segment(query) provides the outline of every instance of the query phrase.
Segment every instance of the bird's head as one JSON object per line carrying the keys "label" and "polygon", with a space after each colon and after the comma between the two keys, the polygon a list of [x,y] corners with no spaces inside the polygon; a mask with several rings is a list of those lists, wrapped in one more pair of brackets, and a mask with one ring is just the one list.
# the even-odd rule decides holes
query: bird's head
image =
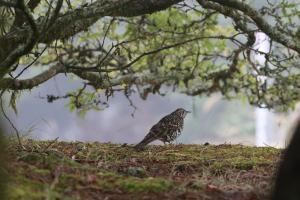
{"label": "bird's head", "polygon": [[191,111],[188,111],[182,108],[179,108],[175,111],[179,116],[184,117],[189,113],[191,113]]}

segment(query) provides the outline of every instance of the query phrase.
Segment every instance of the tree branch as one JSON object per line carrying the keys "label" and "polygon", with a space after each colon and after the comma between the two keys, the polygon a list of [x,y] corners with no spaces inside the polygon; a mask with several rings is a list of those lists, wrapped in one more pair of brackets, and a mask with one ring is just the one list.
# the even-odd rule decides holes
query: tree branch
{"label": "tree branch", "polygon": [[173,74],[161,76],[156,74],[148,73],[141,73],[129,74],[118,76],[114,78],[109,79],[109,80],[102,79],[101,80],[99,75],[95,73],[89,72],[73,71],[73,73],[82,79],[87,80],[90,82],[88,83],[96,88],[98,88],[105,89],[125,84],[128,85],[140,85],[140,86],[149,84],[150,85],[159,85],[167,81],[174,81],[183,80],[186,76],[187,75],[181,74]]}
{"label": "tree branch", "polygon": [[30,0],[27,5],[29,9],[33,12],[34,10],[39,4],[41,0]]}
{"label": "tree branch", "polygon": [[0,1],[0,6],[11,7],[15,7],[16,5],[16,3],[9,2],[1,0]]}
{"label": "tree branch", "polygon": [[288,38],[285,33],[284,35],[278,28],[270,25],[263,17],[260,13],[253,8],[247,4],[241,1],[235,0],[207,0],[209,1],[215,2],[221,5],[238,10],[244,13],[244,14],[252,19],[260,30],[266,34],[273,40],[289,48],[294,50],[298,53],[300,54],[300,41],[298,40],[294,37],[294,41],[292,38]]}
{"label": "tree branch", "polygon": [[59,65],[51,68],[32,78],[21,80],[10,78],[4,78],[0,79],[0,88],[1,90],[5,89],[18,90],[31,89],[41,84],[58,74],[64,72],[64,67],[63,67],[60,65]]}
{"label": "tree branch", "polygon": [[[100,77],[98,73],[88,72],[84,72],[80,70],[69,69],[67,73],[72,73],[76,75],[82,79],[90,82],[88,83],[96,88],[104,88],[104,89],[124,84],[130,84],[128,85],[136,84],[140,85],[149,84],[161,84],[166,81],[178,80],[182,80],[186,77],[181,74],[174,75],[159,76],[155,74],[147,73],[141,73],[121,75],[107,80]],[[60,73],[65,73],[67,69],[61,65],[57,65],[45,71],[38,75],[28,79],[20,80],[15,79],[11,78],[6,78],[0,79],[0,88],[1,90],[5,89],[18,90],[31,89],[45,82]]]}
{"label": "tree branch", "polygon": [[[122,16],[129,17],[152,13],[156,11],[163,10],[183,0],[167,0],[169,1],[161,0],[116,0],[112,2],[111,0],[98,0],[87,6],[72,10],[54,18],[57,18],[49,30],[43,33],[43,37],[39,37],[39,41],[35,41],[37,30],[42,30],[44,19],[46,17],[40,17],[39,21],[34,22],[27,7],[24,5],[22,11],[26,14],[29,25],[19,30],[16,30],[0,38],[0,69],[4,67],[7,70],[2,70],[2,75],[6,73],[8,68],[21,56],[27,54],[32,48],[35,42],[46,43],[50,43],[55,40],[68,38],[81,31],[85,30],[93,24],[99,19],[105,16]],[[14,6],[14,4],[2,1],[0,1],[0,5]],[[21,43],[26,40],[25,44]]]}
{"label": "tree branch", "polygon": [[9,53],[5,59],[1,62],[1,59],[0,62],[0,78],[2,78],[9,70],[10,66],[11,66],[22,56],[30,52],[34,46],[38,36],[38,32],[37,27],[33,18],[29,10],[26,6],[23,0],[20,1],[19,0],[15,6],[15,8],[20,10],[24,14],[27,21],[30,27],[29,35],[25,43],[20,45],[15,49]]}

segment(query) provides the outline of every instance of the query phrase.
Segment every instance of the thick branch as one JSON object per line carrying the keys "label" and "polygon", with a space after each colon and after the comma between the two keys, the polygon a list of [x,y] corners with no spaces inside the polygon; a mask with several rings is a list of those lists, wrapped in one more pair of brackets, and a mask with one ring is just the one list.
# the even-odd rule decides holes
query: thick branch
{"label": "thick branch", "polygon": [[[38,42],[43,43],[50,43],[55,40],[69,38],[77,33],[87,29],[99,19],[105,16],[122,16],[129,17],[152,13],[156,11],[163,10],[178,2],[183,1],[181,0],[127,0],[99,0],[87,6],[72,10],[58,17],[55,22],[47,32],[43,33],[43,37],[40,37]],[[18,48],[25,40],[32,41],[32,37],[30,31],[33,27],[31,22],[29,21],[30,26],[25,27],[8,34],[0,39],[0,60],[1,66],[9,67],[14,63],[11,61],[16,61],[16,56],[20,57],[25,53],[24,49],[28,50],[31,45],[22,46]],[[36,21],[37,29],[42,30],[44,18],[40,17],[38,21]],[[4,61],[13,50],[17,52],[14,57],[9,57],[9,63],[6,59],[4,63]],[[7,7],[11,4],[5,3]],[[30,41],[26,44],[32,44]]]}
{"label": "thick branch", "polygon": [[149,84],[150,85],[156,85],[161,84],[168,81],[175,81],[182,80],[186,77],[185,76],[184,74],[176,74],[160,76],[156,74],[148,73],[139,73],[122,75],[118,77],[109,79],[110,80],[101,79],[97,73],[85,72],[73,71],[74,75],[75,74],[82,79],[87,80],[88,80],[90,84],[97,88],[105,89],[120,85],[126,84],[127,85],[133,85],[135,84],[140,86]]}
{"label": "thick branch", "polygon": [[42,42],[48,43],[56,39],[67,38],[81,31],[86,29],[102,17],[107,16],[117,16],[130,17],[153,13],[153,12],[166,9],[172,5],[183,0],[167,0],[169,1],[161,0],[156,0],[152,1],[148,0],[116,0],[113,2],[110,0],[99,0],[94,3],[86,7],[70,11],[62,16],[58,18],[58,19],[52,29],[46,35]]}
{"label": "thick branch", "polygon": [[[40,42],[49,43],[55,40],[67,38],[81,31],[85,30],[99,19],[105,16],[119,16],[130,17],[153,13],[153,12],[165,9],[183,0],[167,0],[169,1],[161,0],[117,0],[113,1],[109,0],[99,0],[87,6],[69,11],[58,18],[52,28],[41,38]],[[13,38],[14,42],[19,42],[23,40],[27,37],[27,33],[23,30],[19,30],[13,34],[14,38],[10,34],[9,38]],[[41,28],[43,19],[41,17],[37,23]]]}
{"label": "thick branch", "polygon": [[0,79],[0,89],[22,90],[27,89],[31,89],[45,82],[53,77],[59,73],[61,73],[64,71],[64,67],[58,65],[58,66],[53,67],[32,78],[21,80],[19,80],[11,78],[6,78]]}
{"label": "thick branch", "polygon": [[285,46],[294,50],[300,54],[300,41],[296,40],[296,37],[293,41],[292,38],[289,38],[279,30],[275,27],[270,25],[263,17],[260,13],[253,8],[247,4],[241,1],[235,0],[208,0],[210,1],[218,3],[221,5],[235,9],[240,11],[252,19],[260,30],[265,33],[273,40]]}
{"label": "thick branch", "polygon": [[[104,88],[104,89],[124,84],[132,85],[133,84],[141,85],[150,84],[152,85],[161,84],[166,81],[178,80],[182,80],[186,77],[182,74],[171,75],[161,76],[161,77],[155,74],[148,73],[144,73],[140,74],[141,73],[123,75],[113,78],[111,78],[108,80],[99,76],[99,73],[89,72],[84,72],[77,70],[69,69],[67,73],[72,73],[76,75],[82,79],[87,81],[96,88]],[[49,69],[34,77],[27,79],[22,80],[18,80],[11,78],[4,78],[0,80],[0,89],[22,90],[27,89],[31,89],[45,82],[60,73],[65,73],[67,69],[61,65],[57,65]]]}
{"label": "thick branch", "polygon": [[29,10],[24,3],[24,1],[18,1],[18,2],[15,7],[15,8],[20,10],[24,15],[29,25],[30,29],[28,33],[28,36],[25,43],[20,45],[12,51],[9,51],[4,60],[2,62],[0,59],[0,78],[2,78],[8,71],[10,66],[14,64],[18,58],[30,52],[31,51],[35,44],[36,39],[38,36],[38,32],[37,27],[33,18]]}
{"label": "thick branch", "polygon": [[39,4],[41,0],[30,0],[27,5],[29,9],[33,12],[34,10]]}

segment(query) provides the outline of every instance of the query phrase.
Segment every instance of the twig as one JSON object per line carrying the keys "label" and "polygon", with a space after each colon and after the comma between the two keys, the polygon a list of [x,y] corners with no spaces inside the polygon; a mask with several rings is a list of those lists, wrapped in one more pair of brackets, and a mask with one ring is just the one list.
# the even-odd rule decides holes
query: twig
{"label": "twig", "polygon": [[18,130],[7,115],[4,109],[3,105],[3,101],[2,97],[5,91],[6,90],[2,90],[2,91],[0,95],[0,104],[2,112],[6,120],[8,121],[15,131],[17,136],[18,142],[20,147],[24,148],[24,146],[23,146],[21,141],[19,132]]}
{"label": "twig", "polygon": [[24,71],[25,71],[35,63],[44,52],[47,48],[47,45],[38,56],[29,64],[15,77],[13,78],[16,79],[24,73]]}
{"label": "twig", "polygon": [[49,142],[49,143],[41,152],[43,153],[47,151],[50,147],[50,145],[51,147],[53,143],[54,144],[59,138],[60,137],[56,137],[53,141]]}
{"label": "twig", "polygon": [[58,17],[60,9],[61,9],[63,4],[63,0],[58,0],[57,4],[56,5],[55,9],[51,15],[50,19],[46,26],[47,29],[50,29],[51,27],[55,22]]}
{"label": "twig", "polygon": [[104,37],[102,42],[101,47],[103,47],[108,33],[111,26],[115,19],[116,18],[112,18],[108,26],[108,27],[105,32]]}

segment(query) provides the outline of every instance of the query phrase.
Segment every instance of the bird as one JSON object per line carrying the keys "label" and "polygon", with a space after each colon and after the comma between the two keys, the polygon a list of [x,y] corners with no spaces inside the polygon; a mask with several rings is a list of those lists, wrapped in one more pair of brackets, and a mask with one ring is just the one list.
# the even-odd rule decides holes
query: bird
{"label": "bird", "polygon": [[166,141],[167,143],[171,143],[173,141],[180,135],[183,128],[185,115],[186,117],[186,115],[191,112],[182,108],[179,108],[175,110],[175,111],[164,117],[158,122],[154,125],[152,127],[148,133],[141,142],[134,146],[134,149],[139,150],[143,150],[146,145],[154,141],[155,140],[159,140],[163,142],[165,145]]}

